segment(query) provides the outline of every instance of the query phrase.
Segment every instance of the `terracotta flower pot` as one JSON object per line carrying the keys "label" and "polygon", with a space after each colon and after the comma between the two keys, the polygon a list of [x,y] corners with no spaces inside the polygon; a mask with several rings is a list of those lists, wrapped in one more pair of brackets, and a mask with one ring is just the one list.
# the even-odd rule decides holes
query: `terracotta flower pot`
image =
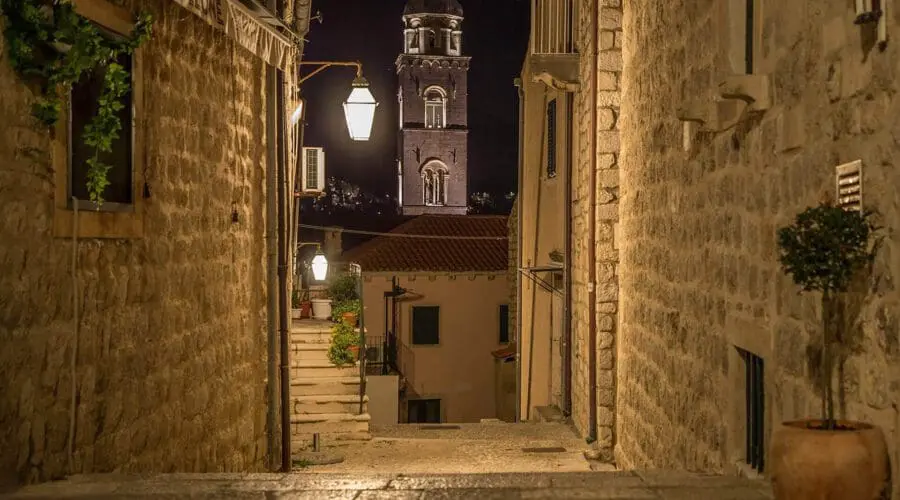
{"label": "terracotta flower pot", "polygon": [[359,360],[359,353],[360,349],[359,346],[350,346],[349,349],[353,356],[353,361],[355,362]]}
{"label": "terracotta flower pot", "polygon": [[356,312],[346,312],[342,314],[342,318],[344,322],[351,326],[356,326],[358,318]]}
{"label": "terracotta flower pot", "polygon": [[310,301],[301,302],[300,307],[301,315],[301,319],[306,319],[310,318],[311,314],[312,305]]}
{"label": "terracotta flower pot", "polygon": [[879,500],[884,489],[888,488],[889,470],[889,460],[884,436],[880,428],[861,422],[837,420],[837,430],[822,430],[822,420],[803,420],[783,423],[774,433],[769,457],[770,473],[776,500]]}

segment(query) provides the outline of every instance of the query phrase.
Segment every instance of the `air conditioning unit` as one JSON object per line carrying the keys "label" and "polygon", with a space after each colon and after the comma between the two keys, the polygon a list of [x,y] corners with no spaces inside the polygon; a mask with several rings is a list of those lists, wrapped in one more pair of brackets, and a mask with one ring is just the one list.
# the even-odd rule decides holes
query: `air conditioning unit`
{"label": "air conditioning unit", "polygon": [[320,193],[324,191],[325,187],[325,153],[324,148],[318,147],[302,147],[302,181],[301,188],[304,193]]}

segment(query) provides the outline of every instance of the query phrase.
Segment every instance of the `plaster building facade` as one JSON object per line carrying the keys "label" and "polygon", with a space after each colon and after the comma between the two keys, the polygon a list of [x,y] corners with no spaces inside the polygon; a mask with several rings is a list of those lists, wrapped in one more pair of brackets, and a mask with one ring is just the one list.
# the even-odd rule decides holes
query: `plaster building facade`
{"label": "plaster building facade", "polygon": [[[0,223],[0,447],[0,480],[43,481],[71,473],[122,471],[245,471],[265,469],[277,429],[267,424],[268,391],[277,380],[267,378],[266,227],[275,223],[266,213],[268,171],[276,171],[277,153],[290,154],[272,141],[289,144],[288,134],[266,126],[267,106],[283,118],[295,104],[289,96],[300,48],[271,24],[288,25],[303,33],[308,25],[309,2],[281,2],[269,20],[240,2],[225,1],[206,11],[198,2],[73,0],[77,12],[103,28],[127,36],[138,13],[149,12],[154,17],[152,38],[136,50],[129,67],[132,89],[128,97],[131,114],[116,145],[132,149],[113,164],[103,207],[84,202],[84,172],[76,158],[78,133],[70,134],[68,119],[60,119],[54,134],[37,123],[30,111],[36,97],[11,68],[6,39],[0,36],[0,116],[5,126],[0,137],[0,202],[5,214]],[[90,98],[93,76],[77,83],[72,101],[65,101],[63,114],[77,123],[84,106],[97,106]],[[267,71],[282,78],[286,92],[280,101],[266,84]],[[252,27],[252,35],[237,28]]]}
{"label": "plaster building facade", "polygon": [[[572,399],[571,419],[582,433],[595,438],[599,451],[623,468],[661,467],[747,474],[766,474],[764,458],[774,428],[783,420],[818,416],[820,404],[807,351],[819,336],[820,313],[816,297],[803,296],[779,267],[775,231],[824,197],[838,202],[839,185],[861,189],[860,207],[877,210],[887,231],[862,310],[858,349],[841,368],[840,416],[875,423],[885,431],[897,478],[900,434],[900,331],[897,319],[900,297],[893,283],[900,277],[897,230],[900,219],[896,157],[900,100],[896,98],[900,53],[894,39],[900,11],[886,10],[872,22],[861,22],[852,2],[829,0],[823,2],[591,0],[570,1],[563,21],[541,16],[556,0],[537,0],[531,43],[559,26],[572,36],[574,47],[530,48],[523,76],[525,106],[566,91],[574,100],[571,197],[571,250],[564,259],[571,275]],[[536,173],[546,159],[533,151],[547,125],[544,113],[524,112],[520,220],[530,210],[552,219],[563,208],[529,201],[526,194],[550,190],[553,182]],[[520,223],[519,246],[538,231]],[[751,419],[763,427],[747,434]],[[519,267],[527,266],[527,258],[520,249]]]}
{"label": "plaster building facade", "polygon": [[[507,216],[422,215],[344,254],[342,260],[360,264],[363,275],[364,320],[368,331],[366,343],[380,355],[368,359],[370,365],[388,362],[387,371],[399,375],[399,408],[393,410],[399,423],[476,423],[485,418],[497,418],[497,402],[494,351],[509,343],[507,323],[509,303]],[[369,392],[369,407],[374,408],[382,404]]]}
{"label": "plaster building facade", "polygon": [[468,198],[467,174],[468,154],[467,80],[470,58],[463,55],[462,34],[463,9],[457,0],[410,0],[405,7],[403,18],[404,29],[403,52],[397,59],[399,118],[397,179],[399,204],[403,215],[437,214],[466,214]]}

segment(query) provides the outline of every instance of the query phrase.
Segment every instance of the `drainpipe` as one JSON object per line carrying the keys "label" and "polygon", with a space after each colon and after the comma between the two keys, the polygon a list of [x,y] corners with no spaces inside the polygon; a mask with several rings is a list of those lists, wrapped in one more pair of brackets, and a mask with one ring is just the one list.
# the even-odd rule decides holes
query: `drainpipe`
{"label": "drainpipe", "polygon": [[[267,417],[269,466],[273,471],[276,467],[276,440],[277,424],[276,417],[277,393],[276,386],[278,382],[277,367],[277,271],[277,234],[276,230],[277,208],[276,192],[277,188],[276,162],[277,150],[277,121],[276,117],[277,107],[275,96],[277,92],[276,69],[266,64],[266,142],[267,146],[266,157],[266,222],[267,264],[266,284],[267,306],[267,344],[268,348],[267,371],[267,386],[268,408]],[[267,6],[271,11],[275,11],[275,0],[269,0]]]}
{"label": "drainpipe", "polygon": [[563,412],[566,417],[570,417],[572,410],[572,389],[571,385],[572,371],[571,295],[572,287],[571,277],[572,249],[571,239],[572,229],[571,214],[572,192],[572,169],[573,165],[572,158],[573,108],[574,93],[566,93],[566,161],[564,205],[564,233],[565,237],[564,250],[564,294],[563,353],[564,358],[563,375],[563,382],[565,386],[563,396]]}
{"label": "drainpipe", "polygon": [[598,121],[596,101],[596,94],[599,83],[599,44],[598,36],[600,9],[599,0],[594,0],[592,4],[592,64],[591,107],[592,154],[591,163],[589,200],[590,211],[588,224],[589,228],[588,249],[589,277],[588,282],[589,304],[589,405],[589,436],[588,440],[592,443],[596,441],[598,436],[597,421],[597,353],[596,295],[596,254],[595,250],[596,236],[596,177],[598,148],[597,139],[597,127]]}
{"label": "drainpipe", "polygon": [[289,266],[288,229],[287,225],[288,219],[288,182],[285,141],[285,118],[284,73],[277,70],[276,79],[277,132],[278,136],[277,149],[278,229],[278,288],[280,335],[281,389],[281,441],[282,455],[281,472],[290,472],[292,466],[291,451],[291,435],[290,418],[291,414],[290,393],[290,306],[288,294],[288,279],[287,275]]}
{"label": "drainpipe", "polygon": [[521,422],[521,397],[522,381],[521,364],[522,344],[521,339],[522,317],[522,281],[521,277],[522,259],[522,206],[523,172],[524,122],[524,95],[521,78],[516,78],[513,84],[517,87],[518,97],[519,120],[518,127],[518,188],[516,200],[517,223],[516,290],[516,400],[516,411],[515,422]]}

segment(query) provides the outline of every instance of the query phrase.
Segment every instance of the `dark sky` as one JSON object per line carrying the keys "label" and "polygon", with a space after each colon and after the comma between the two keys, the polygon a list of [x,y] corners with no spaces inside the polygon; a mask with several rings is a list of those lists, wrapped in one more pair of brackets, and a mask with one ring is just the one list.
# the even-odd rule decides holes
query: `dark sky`
{"label": "dark sky", "polygon": [[[402,13],[406,0],[313,0],[313,12],[321,11],[325,23],[311,22],[304,60],[359,60],[379,104],[370,142],[350,141],[344,119],[342,104],[349,94],[354,68],[330,68],[304,82],[303,93],[308,103],[305,145],[326,147],[327,175],[346,179],[374,192],[396,194],[395,160],[398,126],[397,79],[394,63],[402,47]],[[527,43],[529,23],[529,0],[460,0],[465,12],[463,27],[463,50],[472,60],[469,75],[469,192],[487,191],[498,194],[516,190],[517,146],[517,97],[513,81],[519,74]],[[303,75],[315,68],[303,67]]]}

